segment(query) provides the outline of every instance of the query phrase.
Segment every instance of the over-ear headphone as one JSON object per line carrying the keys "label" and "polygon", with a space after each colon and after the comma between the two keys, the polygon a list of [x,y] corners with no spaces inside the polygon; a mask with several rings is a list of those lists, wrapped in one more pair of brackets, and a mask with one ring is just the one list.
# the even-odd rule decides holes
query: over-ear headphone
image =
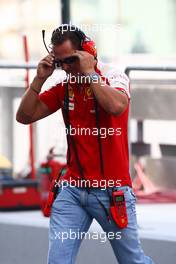
{"label": "over-ear headphone", "polygon": [[68,31],[72,31],[73,32],[77,35],[81,42],[81,49],[85,51],[86,51],[92,55],[96,58],[97,56],[97,52],[95,44],[95,42],[85,35],[85,33],[77,27],[73,25],[67,24],[63,24],[53,31],[52,36],[58,31],[60,32],[60,31],[64,33],[64,32]]}

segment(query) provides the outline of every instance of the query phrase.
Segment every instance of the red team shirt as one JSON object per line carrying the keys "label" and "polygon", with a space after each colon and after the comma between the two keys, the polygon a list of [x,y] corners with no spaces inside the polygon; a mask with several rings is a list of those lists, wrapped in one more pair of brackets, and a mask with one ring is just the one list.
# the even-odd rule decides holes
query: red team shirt
{"label": "red team shirt", "polygon": [[[101,188],[103,180],[104,183],[106,179],[106,185],[112,188],[112,182],[114,186],[122,186],[127,185],[132,186],[129,170],[128,136],[128,119],[130,98],[129,79],[124,73],[106,64],[98,64],[98,68],[103,76],[108,80],[109,85],[115,89],[117,89],[125,91],[128,97],[128,106],[124,112],[118,116],[114,116],[108,113],[98,104],[100,134],[101,140],[104,171],[104,175],[101,174],[100,159],[99,146],[98,141],[93,93],[89,85],[90,84],[81,84],[71,83],[69,85],[69,111],[70,123],[74,137],[80,162],[84,172],[84,179],[88,180],[91,185],[95,187],[96,182]],[[65,83],[60,83],[39,94],[40,100],[47,105],[50,110],[54,112],[63,107],[65,92]],[[80,179],[79,169],[71,143],[70,148],[71,160],[64,178],[65,180],[76,180]]]}

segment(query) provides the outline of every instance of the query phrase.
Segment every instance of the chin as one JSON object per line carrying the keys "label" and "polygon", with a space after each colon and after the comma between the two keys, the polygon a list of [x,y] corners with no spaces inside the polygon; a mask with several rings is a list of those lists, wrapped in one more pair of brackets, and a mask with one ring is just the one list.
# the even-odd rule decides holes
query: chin
{"label": "chin", "polygon": [[72,71],[68,73],[76,77],[82,75],[80,72],[76,71]]}

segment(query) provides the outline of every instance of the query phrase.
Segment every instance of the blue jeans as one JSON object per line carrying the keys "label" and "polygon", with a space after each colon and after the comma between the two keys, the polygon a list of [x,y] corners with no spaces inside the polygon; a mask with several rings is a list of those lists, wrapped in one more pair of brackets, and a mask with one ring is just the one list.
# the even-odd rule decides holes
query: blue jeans
{"label": "blue jeans", "polygon": [[[48,264],[75,264],[77,254],[83,237],[87,238],[89,228],[94,218],[96,219],[101,226],[108,237],[117,260],[121,264],[154,264],[151,258],[145,255],[142,249],[138,234],[135,208],[136,198],[132,190],[129,186],[118,187],[117,189],[122,189],[124,192],[126,202],[128,218],[128,226],[121,230],[114,222],[112,219],[108,222],[106,214],[102,207],[98,201],[97,198],[101,200],[107,210],[109,210],[109,197],[107,191],[99,188],[90,188],[89,192],[84,188],[68,186],[67,187],[59,187],[59,192],[53,204],[50,220],[49,239]],[[109,192],[112,193],[112,188],[109,188]]]}

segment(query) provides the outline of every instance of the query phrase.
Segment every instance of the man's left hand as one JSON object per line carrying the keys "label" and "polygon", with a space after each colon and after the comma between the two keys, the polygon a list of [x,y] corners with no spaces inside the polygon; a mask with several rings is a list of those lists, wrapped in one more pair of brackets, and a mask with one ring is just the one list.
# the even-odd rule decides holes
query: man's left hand
{"label": "man's left hand", "polygon": [[83,74],[88,74],[95,71],[94,66],[95,68],[96,63],[97,63],[94,57],[94,56],[89,53],[85,51],[83,51],[77,50],[74,54],[75,57],[76,55],[79,59],[80,65],[80,69]]}

